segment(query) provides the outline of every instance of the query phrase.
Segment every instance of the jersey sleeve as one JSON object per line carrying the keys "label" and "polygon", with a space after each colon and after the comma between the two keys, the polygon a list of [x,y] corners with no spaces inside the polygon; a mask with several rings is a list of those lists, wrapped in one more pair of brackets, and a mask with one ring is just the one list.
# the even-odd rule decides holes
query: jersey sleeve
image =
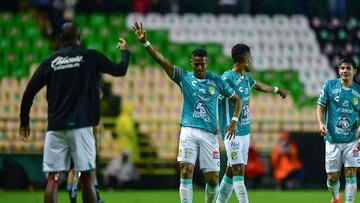
{"label": "jersey sleeve", "polygon": [[22,127],[27,126],[29,126],[29,122],[30,118],[29,117],[30,109],[33,103],[34,98],[38,91],[43,88],[46,84],[44,73],[44,67],[45,69],[44,61],[35,72],[29,82],[24,92],[21,103],[20,112],[20,124]]}
{"label": "jersey sleeve", "polygon": [[94,50],[90,50],[90,54],[91,60],[95,60],[97,65],[97,67],[101,72],[109,74],[113,76],[125,76],[127,72],[129,64],[130,56],[130,52],[126,50],[123,53],[121,59],[119,63],[115,63],[110,60],[104,55]]}
{"label": "jersey sleeve", "polygon": [[249,76],[248,79],[249,77],[249,88],[252,89],[256,83],[256,80],[255,80]]}
{"label": "jersey sleeve", "polygon": [[[220,76],[222,80],[226,82],[226,83],[231,82],[229,78],[229,76],[226,71],[225,73],[222,73],[224,74]],[[219,94],[219,99],[222,100],[226,97],[225,96],[221,94]]]}
{"label": "jersey sleeve", "polygon": [[317,103],[320,105],[324,106],[328,106],[327,105],[329,102],[328,89],[329,81],[326,81],[323,85],[321,89],[320,95]]}
{"label": "jersey sleeve", "polygon": [[187,71],[180,67],[176,66],[174,66],[174,71],[173,75],[174,74],[172,78],[171,78],[175,83],[180,84],[181,81],[184,76],[187,72]]}
{"label": "jersey sleeve", "polygon": [[235,92],[230,86],[228,82],[228,78],[225,73],[222,77],[219,77],[218,84],[219,82],[220,92],[219,90],[220,95],[222,95],[224,97],[228,97],[228,98],[233,96],[235,93]]}

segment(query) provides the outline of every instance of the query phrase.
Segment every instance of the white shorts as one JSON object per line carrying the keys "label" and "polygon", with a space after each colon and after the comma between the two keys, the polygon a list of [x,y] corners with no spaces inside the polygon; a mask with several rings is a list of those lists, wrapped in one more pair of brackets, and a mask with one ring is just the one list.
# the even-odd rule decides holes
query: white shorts
{"label": "white shorts", "polygon": [[325,164],[326,172],[328,173],[339,172],[341,169],[342,164],[344,164],[344,167],[358,167],[360,166],[359,162],[360,162],[359,156],[360,154],[358,149],[357,148],[357,141],[352,142],[348,143],[331,143],[327,141],[326,140],[325,153]]}
{"label": "white shorts", "polygon": [[250,143],[250,134],[243,136],[234,136],[236,137],[230,140],[225,139],[224,142],[225,147],[227,155],[227,165],[230,166],[237,164],[242,164],[247,165],[249,147]]}
{"label": "white shorts", "polygon": [[43,161],[43,171],[47,172],[64,171],[69,170],[70,164],[70,158],[72,158],[74,163],[74,169],[77,171],[86,171],[91,170],[95,168],[96,151],[95,144],[95,139],[93,133],[93,127],[84,127],[86,128],[73,129],[69,130],[53,131],[47,131],[45,139]]}
{"label": "white shorts", "polygon": [[192,163],[194,166],[198,155],[199,154],[200,169],[204,172],[216,171],[220,171],[220,160],[219,143],[217,135],[211,133],[207,131],[201,129],[189,127],[182,127],[181,129],[179,145],[179,150],[178,154],[177,161],[181,163]]}

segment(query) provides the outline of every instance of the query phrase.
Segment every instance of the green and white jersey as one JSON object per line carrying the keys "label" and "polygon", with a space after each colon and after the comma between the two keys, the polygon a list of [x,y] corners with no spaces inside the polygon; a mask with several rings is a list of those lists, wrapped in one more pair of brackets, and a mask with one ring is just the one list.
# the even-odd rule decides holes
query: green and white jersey
{"label": "green and white jersey", "polygon": [[218,76],[210,72],[206,72],[206,76],[205,79],[199,79],[195,77],[193,72],[189,72],[180,67],[174,66],[174,77],[171,79],[178,84],[181,90],[183,100],[182,109],[181,123],[180,123],[182,127],[190,127],[199,128],[210,132],[217,135],[217,124],[218,100],[219,94],[223,95],[226,97],[232,97],[236,92],[225,82]]}
{"label": "green and white jersey", "polygon": [[[250,94],[251,88],[255,85],[256,81],[250,77],[246,72],[241,76],[236,72],[230,70],[225,72],[224,72],[221,78],[228,83],[242,99],[242,107],[239,119],[237,124],[237,128],[236,135],[238,136],[242,136],[250,134],[250,110],[249,106],[250,102]],[[226,132],[225,132],[228,125],[230,124],[234,112],[235,102],[224,97],[219,104],[219,111],[220,127],[223,139]]]}
{"label": "green and white jersey", "polygon": [[359,100],[360,96],[360,87],[357,83],[353,82],[349,88],[342,87],[340,79],[336,79],[334,80],[329,80],[325,82],[321,90],[321,93],[318,100],[318,104],[324,106],[326,109],[325,113],[326,119],[326,124],[328,132],[324,138],[331,143],[347,143],[355,141],[357,138],[356,133],[357,129],[358,119],[360,108]]}

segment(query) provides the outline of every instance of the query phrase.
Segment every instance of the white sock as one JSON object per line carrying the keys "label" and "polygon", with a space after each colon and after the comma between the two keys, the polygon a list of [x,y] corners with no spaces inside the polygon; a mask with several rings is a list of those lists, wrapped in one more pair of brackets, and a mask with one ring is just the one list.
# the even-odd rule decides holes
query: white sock
{"label": "white sock", "polygon": [[348,178],[344,178],[346,179],[345,194],[345,203],[354,203],[355,199],[355,195],[357,190],[357,181],[356,176],[354,177]]}
{"label": "white sock", "polygon": [[188,179],[180,178],[180,185],[179,190],[181,203],[192,203],[192,179]]}
{"label": "white sock", "polygon": [[233,189],[233,180],[226,176],[226,174],[225,173],[221,182],[218,197],[216,203],[227,203],[232,193]]}
{"label": "white sock", "polygon": [[216,197],[219,191],[219,187],[218,185],[214,186],[211,186],[206,183],[205,192],[205,202],[207,203],[211,203],[215,202]]}
{"label": "white sock", "polygon": [[340,187],[340,183],[338,179],[335,183],[331,183],[328,179],[327,181],[327,185],[328,189],[331,193],[333,199],[336,200],[338,199],[338,195]]}
{"label": "white sock", "polygon": [[239,202],[242,203],[248,203],[248,199],[247,192],[244,182],[244,177],[242,176],[233,176],[233,185],[235,193]]}

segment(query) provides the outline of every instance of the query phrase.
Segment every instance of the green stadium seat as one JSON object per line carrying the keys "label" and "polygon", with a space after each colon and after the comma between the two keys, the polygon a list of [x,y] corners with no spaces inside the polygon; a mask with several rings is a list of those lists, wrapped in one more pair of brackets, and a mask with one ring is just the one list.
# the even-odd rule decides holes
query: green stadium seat
{"label": "green stadium seat", "polygon": [[119,30],[124,30],[128,29],[126,27],[125,17],[124,15],[116,14],[111,14],[109,17],[110,23],[110,27],[111,25],[112,29]]}
{"label": "green stadium seat", "polygon": [[94,13],[90,16],[90,24],[91,24],[93,28],[97,29],[102,27],[108,24],[108,22],[105,15],[104,14]]}

